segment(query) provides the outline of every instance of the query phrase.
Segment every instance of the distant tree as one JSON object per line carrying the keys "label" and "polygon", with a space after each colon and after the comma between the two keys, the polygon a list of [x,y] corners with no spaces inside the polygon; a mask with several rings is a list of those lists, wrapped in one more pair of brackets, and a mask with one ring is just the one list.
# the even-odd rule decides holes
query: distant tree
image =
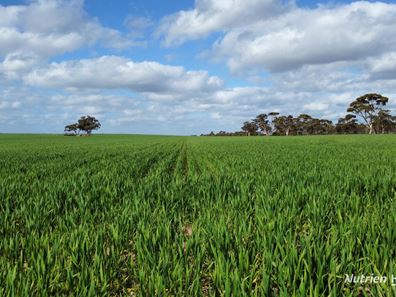
{"label": "distant tree", "polygon": [[281,113],[277,112],[270,112],[268,115],[270,130],[271,135],[273,133],[275,129],[274,126],[274,122],[279,115]]}
{"label": "distant tree", "polygon": [[257,125],[254,121],[248,122],[250,121],[246,121],[245,123],[244,121],[242,128],[241,126],[242,131],[244,131],[246,136],[257,135],[258,126]]}
{"label": "distant tree", "polygon": [[65,135],[74,135],[78,134],[79,126],[77,123],[73,123],[75,124],[66,125],[64,129]]}
{"label": "distant tree", "polygon": [[244,136],[247,134],[243,131],[235,131],[237,132],[233,132],[232,135],[233,136]]}
{"label": "distant tree", "polygon": [[264,136],[266,136],[270,135],[271,131],[271,126],[267,114],[258,114],[254,120],[253,120]]}
{"label": "distant tree", "polygon": [[319,119],[319,125],[316,127],[319,129],[317,134],[331,134],[335,132],[335,126],[334,126],[332,121],[325,119]]}
{"label": "distant tree", "polygon": [[280,114],[277,112],[271,112],[267,114],[261,114],[257,115],[255,119],[253,119],[253,121],[264,136],[272,135],[274,131],[274,122],[277,117]]}
{"label": "distant tree", "polygon": [[378,116],[380,111],[382,110],[381,106],[385,106],[389,99],[379,94],[374,93],[370,93],[359,97],[352,102],[351,102],[349,107],[347,111],[352,113],[361,118],[365,123],[369,131],[369,135],[375,133],[374,123]]}
{"label": "distant tree", "polygon": [[396,117],[391,115],[389,110],[381,110],[377,113],[379,114],[374,118],[373,122],[374,130],[378,133],[384,134],[387,133],[394,131],[396,126]]}
{"label": "distant tree", "polygon": [[344,118],[339,118],[337,123],[335,127],[337,133],[340,134],[354,134],[365,133],[366,129],[366,126],[358,123],[355,115],[351,114],[347,114]]}
{"label": "distant tree", "polygon": [[275,132],[278,135],[284,135],[288,136],[292,130],[295,130],[296,126],[296,119],[291,115],[287,115],[289,116],[280,116],[276,117],[273,121]]}
{"label": "distant tree", "polygon": [[88,115],[86,116],[82,116],[78,121],[78,128],[83,131],[85,131],[87,135],[89,135],[93,132],[92,131],[99,129],[101,126],[100,122],[94,117]]}
{"label": "distant tree", "polygon": [[312,130],[312,122],[313,118],[310,115],[306,114],[301,114],[297,117],[297,121],[296,122],[298,134],[304,135],[305,134],[311,134]]}

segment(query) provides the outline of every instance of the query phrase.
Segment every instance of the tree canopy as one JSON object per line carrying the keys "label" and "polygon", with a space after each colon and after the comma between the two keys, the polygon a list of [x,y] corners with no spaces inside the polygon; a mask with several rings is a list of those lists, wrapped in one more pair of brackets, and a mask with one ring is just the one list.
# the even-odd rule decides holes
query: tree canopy
{"label": "tree canopy", "polygon": [[83,116],[79,119],[77,123],[66,125],[64,131],[65,131],[65,135],[80,135],[80,131],[84,131],[87,135],[91,135],[92,131],[97,130],[101,127],[100,121],[95,118],[95,117],[87,115],[88,116]]}
{"label": "tree canopy", "polygon": [[374,121],[378,120],[379,114],[382,110],[381,106],[385,106],[389,99],[379,94],[373,93],[369,93],[371,94],[366,94],[357,98],[352,102],[351,102],[347,111],[352,113],[361,118],[366,124],[370,134],[376,133],[374,126]]}

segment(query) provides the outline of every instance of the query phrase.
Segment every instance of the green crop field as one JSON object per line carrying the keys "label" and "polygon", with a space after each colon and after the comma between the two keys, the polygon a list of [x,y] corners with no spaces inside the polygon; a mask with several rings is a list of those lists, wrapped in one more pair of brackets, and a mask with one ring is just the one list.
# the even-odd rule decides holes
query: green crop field
{"label": "green crop field", "polygon": [[[67,137],[51,135],[0,135],[0,296],[335,296],[394,296],[396,289],[390,283],[392,274],[396,275],[396,135],[290,137],[169,137],[161,136],[97,135],[89,137]],[[387,283],[345,283],[346,275],[388,276]]]}

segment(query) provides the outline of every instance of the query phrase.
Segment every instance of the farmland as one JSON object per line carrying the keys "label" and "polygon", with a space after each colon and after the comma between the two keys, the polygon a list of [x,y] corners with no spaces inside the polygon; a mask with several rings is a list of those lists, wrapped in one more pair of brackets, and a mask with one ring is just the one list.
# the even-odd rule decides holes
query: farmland
{"label": "farmland", "polygon": [[51,135],[0,135],[0,296],[268,296],[390,296],[396,294],[396,288],[388,284],[345,284],[345,275],[396,275],[396,139],[395,135],[355,136],[278,137],[182,137],[118,135],[95,135],[91,137],[67,137]]}

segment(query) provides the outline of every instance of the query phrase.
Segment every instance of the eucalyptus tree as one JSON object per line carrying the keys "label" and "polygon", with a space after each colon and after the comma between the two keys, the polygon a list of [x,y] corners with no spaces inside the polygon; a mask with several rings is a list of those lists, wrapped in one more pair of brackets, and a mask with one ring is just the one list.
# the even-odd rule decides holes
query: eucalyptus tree
{"label": "eucalyptus tree", "polygon": [[297,126],[298,134],[303,134],[301,135],[308,134],[312,134],[310,133],[312,129],[311,128],[313,118],[310,115],[306,114],[300,114],[297,118]]}
{"label": "eucalyptus tree", "polygon": [[388,98],[376,93],[370,93],[364,95],[357,98],[352,102],[351,102],[347,111],[352,113],[361,118],[364,122],[367,127],[370,135],[371,134],[375,133],[374,124],[376,120],[378,120],[379,113],[383,110],[382,107],[386,105],[389,99]]}
{"label": "eucalyptus tree", "polygon": [[339,118],[337,123],[335,127],[337,133],[340,134],[352,134],[365,133],[366,128],[365,125],[359,124],[357,120],[355,115],[351,114],[347,114],[347,115],[341,118]]}
{"label": "eucalyptus tree", "polygon": [[394,131],[396,127],[396,116],[391,115],[389,110],[381,110],[376,117],[373,122],[374,130],[378,133],[384,134],[387,133]]}
{"label": "eucalyptus tree", "polygon": [[296,130],[296,119],[291,115],[287,115],[289,116],[279,116],[274,119],[273,122],[275,130],[278,135],[285,135],[287,136],[292,132]]}
{"label": "eucalyptus tree", "polygon": [[77,123],[73,123],[73,124],[66,125],[64,129],[65,134],[68,135],[77,135],[79,130],[79,125]]}
{"label": "eucalyptus tree", "polygon": [[246,121],[245,123],[244,121],[242,128],[241,126],[242,131],[244,131],[246,136],[258,135],[257,134],[258,127],[257,124],[253,121]]}
{"label": "eucalyptus tree", "polygon": [[79,119],[77,123],[66,125],[64,129],[65,135],[78,135],[80,130],[81,131],[85,131],[87,135],[91,134],[93,130],[98,130],[101,126],[100,122],[94,117],[92,116],[86,115],[88,116],[83,116]]}
{"label": "eucalyptus tree", "polygon": [[253,119],[254,122],[260,130],[264,136],[267,136],[271,134],[272,129],[269,118],[267,114],[258,114],[255,119]]}
{"label": "eucalyptus tree", "polygon": [[96,130],[100,128],[101,126],[100,122],[94,117],[88,115],[86,116],[82,116],[78,121],[78,126],[80,130],[85,131],[87,135],[90,135],[94,129],[95,130]]}

